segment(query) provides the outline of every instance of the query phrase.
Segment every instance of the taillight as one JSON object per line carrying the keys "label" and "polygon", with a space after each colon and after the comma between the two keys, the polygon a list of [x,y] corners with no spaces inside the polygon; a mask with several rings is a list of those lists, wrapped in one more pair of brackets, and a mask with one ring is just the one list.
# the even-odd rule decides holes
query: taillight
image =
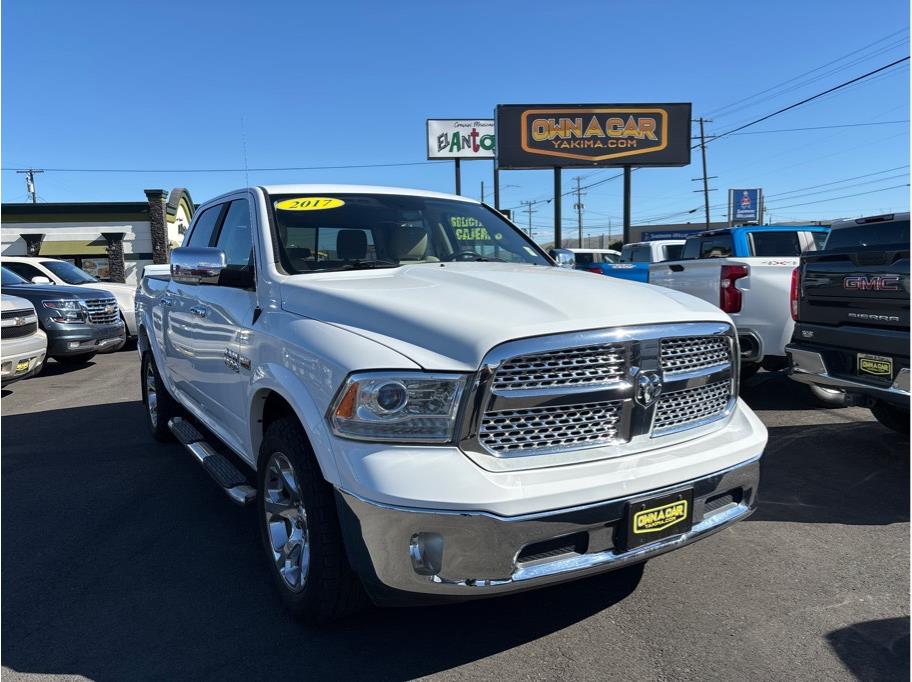
{"label": "taillight", "polygon": [[589,266],[587,269],[588,272],[596,274],[603,274],[603,269],[599,266]]}
{"label": "taillight", "polygon": [[790,289],[790,310],[792,319],[797,321],[798,317],[799,285],[799,272],[800,268],[797,268],[792,271]]}
{"label": "taillight", "polygon": [[742,293],[736,286],[736,280],[749,276],[749,267],[746,265],[722,265],[720,279],[720,301],[719,306],[724,312],[731,313],[737,313],[741,311],[742,303]]}

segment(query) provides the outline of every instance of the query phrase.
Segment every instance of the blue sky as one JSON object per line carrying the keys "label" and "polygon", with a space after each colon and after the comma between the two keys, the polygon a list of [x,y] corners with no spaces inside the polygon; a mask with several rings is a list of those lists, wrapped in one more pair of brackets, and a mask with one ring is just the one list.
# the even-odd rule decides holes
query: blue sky
{"label": "blue sky", "polygon": [[[429,117],[490,117],[496,103],[693,101],[694,116],[709,115],[708,134],[722,132],[909,54],[909,17],[907,0],[880,0],[861,12],[858,3],[839,0],[795,2],[458,2],[157,2],[153,4],[91,1],[8,0],[2,4],[2,166],[71,169],[161,169],[167,172],[101,173],[49,171],[37,177],[41,201],[142,201],[144,188],[187,186],[196,202],[245,184],[244,172],[188,173],[172,169],[242,169],[244,130],[250,168],[416,162],[404,167],[249,173],[251,185],[278,182],[348,182],[398,185],[453,191],[452,163],[425,161],[424,121]],[[909,119],[909,63],[748,129],[752,132],[865,123],[878,125],[733,136],[708,145],[714,219],[722,219],[728,187],[764,187],[772,220],[825,218],[909,209],[909,191],[908,184],[909,130]],[[702,213],[671,215],[701,206],[698,153],[690,167],[645,169],[633,174],[633,222],[701,220]],[[617,232],[622,209],[620,180],[593,186],[584,199],[586,233]],[[503,208],[550,196],[550,171],[514,171],[501,173]],[[463,164],[463,192],[477,197],[483,180],[490,193],[492,164],[478,161]],[[24,177],[6,169],[2,174],[2,201],[25,201]],[[565,189],[581,174],[584,184],[614,176],[617,170],[564,170]],[[552,205],[541,203],[532,218],[542,238],[552,223]],[[575,225],[571,198],[564,199],[565,231]],[[741,102],[785,81],[777,90]]]}

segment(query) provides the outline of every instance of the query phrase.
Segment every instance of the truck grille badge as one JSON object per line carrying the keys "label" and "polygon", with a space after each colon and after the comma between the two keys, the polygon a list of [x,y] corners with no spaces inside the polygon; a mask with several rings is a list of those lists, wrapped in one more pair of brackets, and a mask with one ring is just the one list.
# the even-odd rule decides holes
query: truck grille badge
{"label": "truck grille badge", "polygon": [[661,393],[663,385],[662,378],[657,374],[653,373],[637,372],[635,382],[636,380],[635,398],[636,402],[645,407],[652,405]]}

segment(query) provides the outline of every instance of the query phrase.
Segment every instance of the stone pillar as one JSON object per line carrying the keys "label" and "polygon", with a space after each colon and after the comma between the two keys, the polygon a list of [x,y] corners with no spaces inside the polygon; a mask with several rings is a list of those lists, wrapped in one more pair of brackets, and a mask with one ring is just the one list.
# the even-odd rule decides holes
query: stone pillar
{"label": "stone pillar", "polygon": [[41,244],[45,235],[42,233],[22,233],[20,235],[26,243],[28,256],[38,256],[40,251]]}
{"label": "stone pillar", "polygon": [[113,232],[111,233],[101,233],[107,243],[106,249],[109,261],[109,276],[111,282],[125,283],[125,263],[123,247],[123,241],[124,233],[120,232]]}
{"label": "stone pillar", "polygon": [[144,189],[149,205],[150,226],[154,264],[164,264],[169,262],[169,249],[166,218],[166,191],[162,189]]}

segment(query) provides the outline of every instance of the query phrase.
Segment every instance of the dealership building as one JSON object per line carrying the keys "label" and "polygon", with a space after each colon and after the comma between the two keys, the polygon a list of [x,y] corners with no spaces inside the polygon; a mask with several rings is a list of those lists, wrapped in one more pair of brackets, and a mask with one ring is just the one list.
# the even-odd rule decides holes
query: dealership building
{"label": "dealership building", "polygon": [[196,209],[186,188],[176,188],[168,192],[162,189],[146,189],[144,202],[4,203],[0,215],[0,256],[42,256],[70,261],[103,281],[138,283],[145,265],[168,262],[170,250],[179,245]]}

